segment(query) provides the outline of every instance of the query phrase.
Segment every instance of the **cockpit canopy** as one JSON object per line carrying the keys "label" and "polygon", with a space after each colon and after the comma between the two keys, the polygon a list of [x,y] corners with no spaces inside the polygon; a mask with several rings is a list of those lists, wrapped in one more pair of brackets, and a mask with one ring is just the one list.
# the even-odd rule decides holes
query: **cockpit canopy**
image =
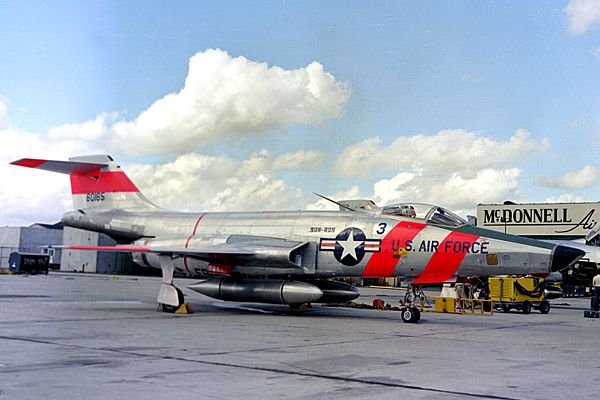
{"label": "cockpit canopy", "polygon": [[461,226],[467,224],[467,221],[457,215],[442,207],[428,204],[416,203],[403,203],[401,204],[392,204],[383,207],[381,213],[383,215],[420,219],[432,224],[455,227]]}

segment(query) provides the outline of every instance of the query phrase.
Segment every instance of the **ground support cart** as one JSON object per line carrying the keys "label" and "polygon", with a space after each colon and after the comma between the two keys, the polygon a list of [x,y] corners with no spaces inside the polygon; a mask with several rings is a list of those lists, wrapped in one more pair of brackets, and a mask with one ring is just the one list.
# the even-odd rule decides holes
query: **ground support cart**
{"label": "ground support cart", "polygon": [[533,308],[537,309],[543,314],[547,314],[550,310],[550,303],[544,297],[544,287],[545,283],[543,278],[535,277],[517,277],[507,276],[505,277],[490,277],[488,281],[490,293],[490,297],[496,309],[508,312],[512,309],[519,310],[525,314],[529,314]]}

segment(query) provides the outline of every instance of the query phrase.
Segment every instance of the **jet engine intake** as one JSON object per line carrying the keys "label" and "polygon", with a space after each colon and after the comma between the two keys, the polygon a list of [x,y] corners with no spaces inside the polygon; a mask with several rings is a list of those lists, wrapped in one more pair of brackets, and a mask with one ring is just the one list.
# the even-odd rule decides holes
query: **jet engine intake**
{"label": "jet engine intake", "polygon": [[563,270],[570,266],[586,254],[583,250],[563,245],[559,245],[555,247],[552,255],[552,259],[550,269],[551,272],[555,272]]}

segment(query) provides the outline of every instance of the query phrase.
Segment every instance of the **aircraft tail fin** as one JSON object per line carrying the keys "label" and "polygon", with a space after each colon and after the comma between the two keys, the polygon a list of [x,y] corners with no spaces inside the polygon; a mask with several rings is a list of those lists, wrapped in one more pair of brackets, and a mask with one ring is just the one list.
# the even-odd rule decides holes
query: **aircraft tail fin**
{"label": "aircraft tail fin", "polygon": [[15,165],[66,174],[70,176],[71,187],[74,209],[93,209],[97,210],[110,209],[149,209],[157,207],[144,196],[115,161],[109,155],[92,155],[88,156],[71,157],[68,161],[60,161],[24,158],[10,163]]}

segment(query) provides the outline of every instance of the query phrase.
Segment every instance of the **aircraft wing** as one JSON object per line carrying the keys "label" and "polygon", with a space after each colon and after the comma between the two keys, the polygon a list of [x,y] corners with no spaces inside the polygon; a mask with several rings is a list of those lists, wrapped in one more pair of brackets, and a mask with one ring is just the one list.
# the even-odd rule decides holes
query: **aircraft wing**
{"label": "aircraft wing", "polygon": [[65,246],[63,248],[74,250],[119,252],[132,253],[154,253],[160,255],[169,255],[174,258],[181,257],[189,257],[211,263],[215,263],[242,266],[262,266],[288,268],[298,268],[302,266],[295,262],[296,254],[300,254],[303,248],[309,246],[309,242],[288,241],[283,239],[255,236],[232,235],[225,241],[207,241],[193,244],[193,246],[185,247],[168,245],[166,241],[157,240],[156,244],[138,245],[94,246],[77,245]]}

